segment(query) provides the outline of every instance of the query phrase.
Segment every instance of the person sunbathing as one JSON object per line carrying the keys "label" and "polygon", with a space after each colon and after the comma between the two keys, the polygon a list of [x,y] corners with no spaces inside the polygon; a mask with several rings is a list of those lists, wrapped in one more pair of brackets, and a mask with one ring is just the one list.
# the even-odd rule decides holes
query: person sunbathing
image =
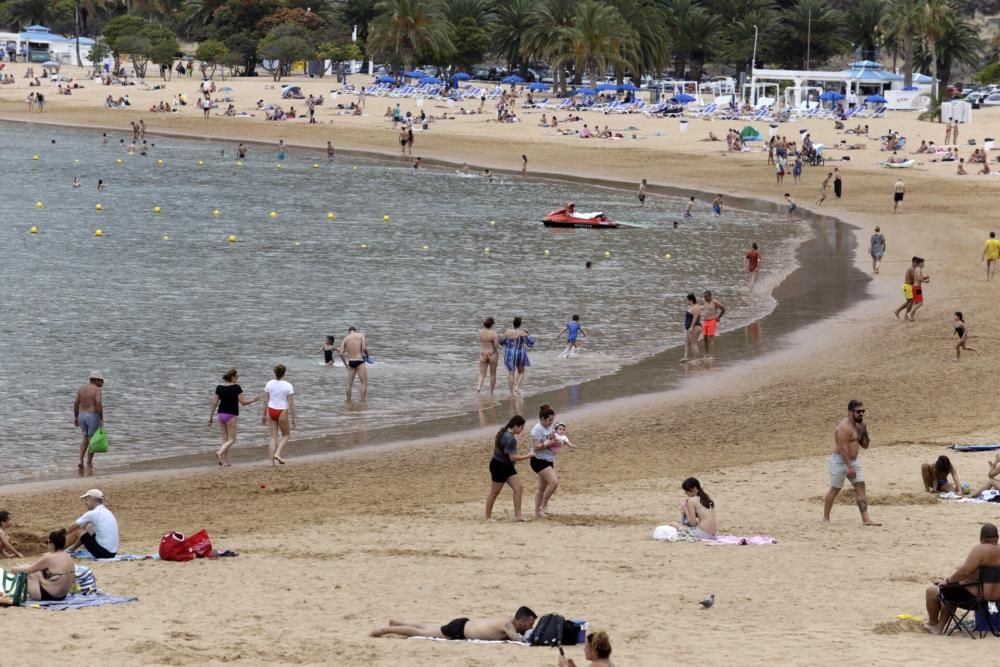
{"label": "person sunbathing", "polygon": [[59,601],[65,598],[75,580],[75,569],[72,557],[65,551],[66,543],[66,530],[60,529],[49,534],[47,543],[48,552],[30,565],[17,566],[10,569],[11,574],[28,574],[27,589],[29,598],[37,601],[48,600]]}
{"label": "person sunbathing", "polygon": [[984,485],[971,494],[971,497],[976,498],[986,491],[991,489],[1000,491],[1000,480],[996,479],[1000,476],[1000,454],[998,454],[993,461],[988,463],[988,476]]}
{"label": "person sunbathing", "polygon": [[[930,493],[941,493],[954,492],[961,493],[962,485],[955,469],[948,456],[940,455],[933,464],[929,463],[922,464],[921,471],[925,490]],[[949,476],[953,479],[954,485],[947,480]]]}
{"label": "person sunbathing", "polygon": [[926,606],[928,614],[928,621],[922,625],[926,631],[932,634],[941,634],[954,609],[959,605],[969,605],[976,601],[979,590],[979,582],[982,582],[984,598],[988,600],[1000,599],[1000,546],[998,546],[998,529],[993,523],[983,523],[980,533],[980,543],[972,548],[963,564],[948,578],[935,580],[926,590]]}
{"label": "person sunbathing", "polygon": [[680,488],[685,492],[685,497],[681,504],[682,517],[680,524],[674,523],[668,524],[681,531],[689,532],[698,540],[714,540],[717,532],[717,525],[714,502],[700,486],[700,482],[694,477],[685,479]]}
{"label": "person sunbathing", "polygon": [[513,619],[500,617],[471,619],[467,618],[457,618],[445,624],[399,622],[390,620],[388,625],[379,627],[371,632],[369,636],[376,637],[395,634],[405,637],[428,637],[453,640],[486,640],[499,641],[508,640],[518,642],[523,641],[523,634],[534,626],[537,616],[533,611],[526,606],[522,606],[516,612]]}
{"label": "person sunbathing", "polygon": [[[587,667],[614,667],[610,660],[612,649],[609,638],[606,632],[601,631],[587,634],[584,646],[584,658],[589,661]],[[561,655],[558,662],[558,667],[577,667],[576,662]]]}

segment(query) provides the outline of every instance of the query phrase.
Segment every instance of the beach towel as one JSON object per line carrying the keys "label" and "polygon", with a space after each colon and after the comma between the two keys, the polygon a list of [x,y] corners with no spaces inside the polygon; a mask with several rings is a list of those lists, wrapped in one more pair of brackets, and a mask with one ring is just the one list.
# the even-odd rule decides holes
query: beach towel
{"label": "beach towel", "polygon": [[110,559],[98,559],[84,549],[81,549],[70,553],[71,557],[80,560],[107,562],[120,562],[131,561],[154,560],[159,560],[159,554],[140,555],[138,554],[120,554]]}
{"label": "beach towel", "polygon": [[767,535],[752,535],[744,536],[719,534],[712,540],[702,540],[711,545],[768,545],[777,544],[777,540],[771,536]]}
{"label": "beach towel", "polygon": [[444,638],[434,637],[427,637],[420,636],[416,637],[411,637],[408,639],[429,640],[433,641],[452,642],[457,641],[462,642],[482,644],[512,644],[526,647],[530,645],[524,642],[509,640],[486,640],[474,639],[452,640]]}
{"label": "beach towel", "polygon": [[996,503],[1000,502],[1000,491],[989,489],[976,497],[966,496],[953,492],[950,492],[938,494],[938,497],[943,500],[957,500],[958,502],[975,504],[992,503]]}
{"label": "beach towel", "polygon": [[69,594],[64,600],[54,601],[29,601],[24,605],[29,608],[37,608],[60,611],[62,610],[122,604],[138,601],[138,597],[126,597],[110,595],[102,592],[88,594]]}

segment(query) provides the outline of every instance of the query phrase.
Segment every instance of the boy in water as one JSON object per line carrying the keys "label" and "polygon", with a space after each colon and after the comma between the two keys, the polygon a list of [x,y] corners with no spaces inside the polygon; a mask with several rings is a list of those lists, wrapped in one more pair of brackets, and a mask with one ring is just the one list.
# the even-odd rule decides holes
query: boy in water
{"label": "boy in water", "polygon": [[567,344],[566,348],[560,356],[564,358],[577,355],[577,344],[577,340],[579,336],[587,337],[585,332],[580,325],[580,316],[577,314],[573,314],[572,319],[560,333],[560,335],[567,334]]}
{"label": "boy in water", "polygon": [[723,197],[722,194],[718,194],[713,200],[712,205],[713,217],[720,217],[722,212],[722,201]]}
{"label": "boy in water", "polygon": [[324,365],[329,366],[334,366],[334,361],[333,354],[336,349],[335,344],[335,337],[331,335],[325,337],[325,342],[320,349],[324,356]]}
{"label": "boy in water", "polygon": [[693,207],[695,203],[695,197],[691,196],[687,204],[686,209],[684,213],[684,218],[693,218],[692,211]]}
{"label": "boy in water", "polygon": [[791,219],[795,210],[796,210],[797,206],[796,202],[791,198],[789,193],[785,193],[784,196],[787,206],[787,215],[788,219]]}

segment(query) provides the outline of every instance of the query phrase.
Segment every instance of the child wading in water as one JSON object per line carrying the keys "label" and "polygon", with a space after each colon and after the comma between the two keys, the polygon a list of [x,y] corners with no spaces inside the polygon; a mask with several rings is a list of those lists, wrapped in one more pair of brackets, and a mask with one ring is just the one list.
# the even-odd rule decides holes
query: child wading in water
{"label": "child wading in water", "polygon": [[954,319],[953,323],[954,329],[954,334],[958,339],[956,346],[956,353],[955,362],[959,361],[961,352],[963,349],[970,352],[978,352],[975,348],[968,347],[967,342],[969,337],[968,332],[968,328],[964,321],[964,317],[961,311],[954,312]]}
{"label": "child wading in water", "polygon": [[335,336],[326,336],[325,342],[320,349],[324,356],[324,365],[329,366],[334,366],[334,359],[333,354],[336,349],[335,344]]}
{"label": "child wading in water", "polygon": [[585,332],[580,325],[580,316],[577,314],[573,314],[572,319],[560,333],[560,335],[567,334],[567,344],[566,349],[559,355],[562,357],[576,356],[578,350],[577,345],[577,340],[579,336],[587,337]]}

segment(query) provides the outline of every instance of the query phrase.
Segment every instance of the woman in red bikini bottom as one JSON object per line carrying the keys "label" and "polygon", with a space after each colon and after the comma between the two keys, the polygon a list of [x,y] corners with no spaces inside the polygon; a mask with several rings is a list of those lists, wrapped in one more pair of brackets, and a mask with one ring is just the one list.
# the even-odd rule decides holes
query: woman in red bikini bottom
{"label": "woman in red bikini bottom", "polygon": [[265,408],[261,423],[267,425],[270,433],[269,452],[272,464],[285,464],[281,454],[288,441],[291,430],[295,428],[296,416],[293,385],[283,379],[286,373],[286,367],[280,364],[274,367],[275,379],[271,380],[266,384],[264,394],[265,398],[264,402]]}

